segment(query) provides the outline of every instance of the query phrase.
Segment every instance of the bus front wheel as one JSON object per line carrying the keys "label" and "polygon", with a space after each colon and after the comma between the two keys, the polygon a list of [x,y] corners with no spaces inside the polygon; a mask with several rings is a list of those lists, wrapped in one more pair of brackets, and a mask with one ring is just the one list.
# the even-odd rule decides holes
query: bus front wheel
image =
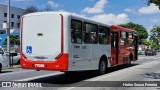
{"label": "bus front wheel", "polygon": [[107,69],[107,63],[105,58],[103,57],[102,57],[99,63],[99,68],[98,73],[101,75],[106,73]]}

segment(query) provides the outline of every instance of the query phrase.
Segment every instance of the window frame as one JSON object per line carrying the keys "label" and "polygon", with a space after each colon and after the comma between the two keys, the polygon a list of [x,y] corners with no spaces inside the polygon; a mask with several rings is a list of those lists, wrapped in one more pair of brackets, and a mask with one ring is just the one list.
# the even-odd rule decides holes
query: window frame
{"label": "window frame", "polygon": [[[128,39],[127,38],[128,42],[128,45],[132,46],[133,48],[134,44],[134,36],[133,32],[128,32]],[[129,34],[131,34],[131,38],[129,37],[130,35]]]}
{"label": "window frame", "polygon": [[5,12],[3,16],[6,17],[9,15],[6,13]]}
{"label": "window frame", "polygon": [[[87,22],[83,22],[83,35],[82,33],[83,37],[82,35],[84,44],[98,44],[99,42],[98,37],[98,33],[99,29],[98,25],[93,23]],[[84,41],[85,39],[84,40],[85,36],[84,38],[85,34],[84,36],[84,30],[86,33],[86,24],[88,24],[93,25],[97,27],[96,34],[96,43],[94,43],[91,41],[91,37],[90,36],[91,32],[90,30],[89,36],[90,40],[89,43]]]}
{"label": "window frame", "polygon": [[[121,42],[120,40],[121,45],[129,45],[128,38],[128,32],[123,30],[121,30],[120,33],[120,38]],[[124,37],[122,33],[125,33],[125,35]],[[121,43],[123,40],[123,44]],[[122,38],[122,36],[123,36],[123,37]]]}
{"label": "window frame", "polygon": [[11,14],[11,18],[14,18],[14,14]]}
{"label": "window frame", "polygon": [[127,37],[127,32],[122,30],[121,29],[121,35],[120,35],[122,40],[123,39],[125,38],[123,37],[122,38],[123,34],[122,33],[125,33],[125,37],[126,39]]}
{"label": "window frame", "polygon": [[128,37],[128,39],[130,35],[129,34],[131,34],[131,38],[133,39],[133,33],[132,32],[128,32]]}
{"label": "window frame", "polygon": [[17,28],[20,28],[20,23],[17,23]]}
{"label": "window frame", "polygon": [[20,19],[20,15],[17,15],[17,19]]}
{"label": "window frame", "polygon": [[11,23],[11,27],[14,27],[14,24],[16,23],[12,22]]}
{"label": "window frame", "polygon": [[[75,19],[71,19],[71,22],[70,27],[71,25],[70,30],[71,42],[71,43],[78,44],[82,44],[83,38],[82,39],[83,26],[83,22],[80,20]],[[72,30],[71,32],[72,26],[72,21],[80,22],[81,24],[81,39],[80,37],[81,41],[80,43],[75,42],[77,43],[73,42],[72,41]]]}
{"label": "window frame", "polygon": [[[104,45],[110,44],[110,35],[111,37],[110,32],[110,28],[106,26],[100,25],[99,24],[98,31],[98,43]],[[108,43],[100,43],[99,37],[100,27],[106,28],[107,32]],[[109,31],[108,32],[108,30],[109,30]]]}

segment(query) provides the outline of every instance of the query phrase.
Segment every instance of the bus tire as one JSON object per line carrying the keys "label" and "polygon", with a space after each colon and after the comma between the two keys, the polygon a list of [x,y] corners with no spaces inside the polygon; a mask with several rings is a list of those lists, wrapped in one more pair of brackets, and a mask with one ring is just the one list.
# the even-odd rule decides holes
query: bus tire
{"label": "bus tire", "polygon": [[105,57],[103,57],[100,59],[99,66],[98,73],[101,75],[106,73],[107,69],[108,64],[107,66],[107,61]]}
{"label": "bus tire", "polygon": [[0,62],[0,73],[2,70],[2,64]]}

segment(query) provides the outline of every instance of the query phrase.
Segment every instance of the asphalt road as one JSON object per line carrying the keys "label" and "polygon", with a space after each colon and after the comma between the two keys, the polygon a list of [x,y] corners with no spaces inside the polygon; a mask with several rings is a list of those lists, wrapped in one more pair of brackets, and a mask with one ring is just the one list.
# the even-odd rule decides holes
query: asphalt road
{"label": "asphalt road", "polygon": [[[139,60],[135,62],[132,62],[132,64],[130,67],[124,66],[118,66],[113,68],[109,68],[107,74],[99,76],[94,72],[80,72],[76,74],[70,76],[66,76],[65,74],[61,72],[51,71],[43,71],[27,70],[19,68],[15,69],[11,69],[3,70],[1,74],[0,72],[0,81],[26,81],[30,83],[34,83],[34,82],[38,83],[42,83],[52,87],[33,88],[24,88],[22,89],[25,90],[32,90],[30,89],[39,90],[44,90],[42,89],[51,90],[57,89],[62,90],[80,90],[84,89],[89,90],[132,90],[149,90],[147,89],[153,90],[160,89],[160,87],[115,87],[97,87],[95,86],[99,84],[97,83],[102,83],[104,81],[115,81],[115,82],[108,82],[111,83],[120,84],[116,82],[116,81],[160,81],[160,53],[156,56],[149,56],[139,55]],[[21,90],[22,88],[15,88],[11,87],[13,88],[0,88],[0,90]],[[103,83],[106,84],[106,83],[107,82]]]}

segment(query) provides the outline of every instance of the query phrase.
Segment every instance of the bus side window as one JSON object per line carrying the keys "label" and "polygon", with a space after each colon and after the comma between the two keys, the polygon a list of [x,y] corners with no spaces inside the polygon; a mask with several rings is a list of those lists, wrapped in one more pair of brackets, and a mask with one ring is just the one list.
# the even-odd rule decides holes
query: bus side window
{"label": "bus side window", "polygon": [[114,40],[115,42],[114,38],[115,40],[113,33],[111,33],[111,47],[115,47],[114,43],[115,45]]}
{"label": "bus side window", "polygon": [[82,22],[77,20],[72,19],[71,22],[71,42],[74,43],[81,44],[82,42]]}
{"label": "bus side window", "polygon": [[127,45],[128,43],[127,36],[128,38],[127,33],[128,32],[121,31],[121,39],[120,44],[123,45]]}
{"label": "bus side window", "polygon": [[134,46],[133,43],[133,33],[128,33],[128,42],[130,46]]}
{"label": "bus side window", "polygon": [[109,41],[110,37],[109,39],[110,35],[109,32],[110,34],[110,29],[106,27],[102,26],[99,26],[99,44],[109,44]]}
{"label": "bus side window", "polygon": [[98,32],[98,26],[94,24],[88,23],[84,23],[84,27],[83,36],[84,43],[89,44],[97,44],[98,38],[97,40],[98,34],[97,35]]}

